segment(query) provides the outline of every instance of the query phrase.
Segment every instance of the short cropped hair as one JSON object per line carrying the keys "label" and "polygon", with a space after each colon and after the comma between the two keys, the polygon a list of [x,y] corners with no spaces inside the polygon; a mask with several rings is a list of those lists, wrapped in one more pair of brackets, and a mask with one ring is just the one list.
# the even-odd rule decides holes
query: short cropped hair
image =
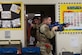
{"label": "short cropped hair", "polygon": [[35,21],[35,19],[39,20],[39,18],[35,16],[34,18],[33,16],[32,23],[35,23],[34,19]]}
{"label": "short cropped hair", "polygon": [[51,16],[44,16],[43,18],[42,16],[42,21],[44,21],[44,20],[49,18]]}
{"label": "short cropped hair", "polygon": [[32,20],[36,19],[40,19],[39,18],[35,16],[35,18],[34,16]]}

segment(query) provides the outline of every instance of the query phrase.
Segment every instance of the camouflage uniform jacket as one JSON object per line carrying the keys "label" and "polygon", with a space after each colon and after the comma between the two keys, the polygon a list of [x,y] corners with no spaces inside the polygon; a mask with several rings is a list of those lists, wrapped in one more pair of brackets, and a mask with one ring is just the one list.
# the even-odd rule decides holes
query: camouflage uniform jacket
{"label": "camouflage uniform jacket", "polygon": [[55,31],[50,30],[49,26],[45,24],[41,24],[39,30],[40,28],[40,33],[38,37],[38,41],[46,43],[49,43],[49,39],[53,38],[55,35]]}

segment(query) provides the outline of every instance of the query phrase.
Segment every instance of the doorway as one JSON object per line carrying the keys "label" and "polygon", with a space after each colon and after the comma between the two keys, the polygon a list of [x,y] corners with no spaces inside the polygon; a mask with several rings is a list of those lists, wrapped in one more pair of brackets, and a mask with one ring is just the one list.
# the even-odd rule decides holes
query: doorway
{"label": "doorway", "polygon": [[[26,14],[29,14],[30,17],[29,17],[29,19],[32,19],[35,16],[35,14],[41,14],[41,16],[44,16],[47,15],[47,16],[50,16],[52,18],[52,22],[55,22],[55,5],[53,4],[53,5],[25,5],[25,8],[26,8]],[[56,38],[55,37],[51,39],[50,39],[51,44],[53,45],[53,53],[56,53],[56,41],[55,40]],[[27,27],[26,27],[26,30],[27,30]],[[29,37],[26,38],[29,39]],[[40,15],[38,17],[40,17]],[[26,24],[26,25],[28,25]],[[28,16],[28,15],[27,15]],[[27,23],[27,22],[26,22]],[[28,33],[28,32],[27,33]],[[28,36],[28,35],[27,35]]]}
{"label": "doorway", "polygon": [[55,20],[55,5],[26,5],[26,14],[31,13],[41,13],[43,15],[47,15],[52,17],[52,22],[56,21]]}

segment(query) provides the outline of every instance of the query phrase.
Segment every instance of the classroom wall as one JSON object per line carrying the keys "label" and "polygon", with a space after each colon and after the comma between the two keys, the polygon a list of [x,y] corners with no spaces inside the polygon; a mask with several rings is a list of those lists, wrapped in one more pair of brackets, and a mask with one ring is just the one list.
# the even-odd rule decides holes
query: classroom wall
{"label": "classroom wall", "polygon": [[59,54],[63,51],[68,51],[76,53],[81,53],[82,49],[82,33],[78,32],[67,32],[69,33],[61,32],[57,32],[56,40],[57,48],[57,54]]}
{"label": "classroom wall", "polygon": [[[82,34],[80,31],[79,33],[77,32],[68,33],[62,32],[57,32],[56,37],[57,51],[57,55],[62,51],[66,51],[64,50],[69,51],[73,52],[72,51],[75,53],[80,53],[82,48],[81,44],[82,46],[82,36],[81,38]],[[36,5],[41,4],[55,4],[56,6],[55,13],[56,19],[56,21],[59,21],[58,16],[58,2],[61,2],[59,3],[64,2],[82,2],[82,0],[0,0],[0,2],[14,2],[21,1],[25,4],[38,4]],[[25,46],[24,42],[25,44],[24,39],[25,36],[24,33],[25,35],[24,30],[24,16],[22,16],[22,21],[23,29],[21,30],[9,30],[11,33],[11,38],[9,38],[9,40],[14,39],[20,39],[22,42],[23,47]],[[72,47],[71,45],[71,41],[72,37],[76,37],[78,40],[78,46],[76,47]],[[4,34],[6,30],[0,30],[0,39],[3,40],[1,39],[5,40],[6,39],[4,35]],[[21,14],[24,15],[24,12]],[[23,8],[23,10],[24,10],[24,9]]]}
{"label": "classroom wall", "polygon": [[[21,16],[22,20],[21,18],[22,22],[22,28],[23,26],[22,30],[3,30],[5,29],[1,30],[0,31],[0,40],[21,40],[22,42],[23,48],[25,46],[24,42],[25,44],[24,40],[24,36],[25,38],[24,33],[24,8],[22,8],[22,18]],[[0,4],[2,2],[7,2],[5,3],[10,2],[23,2],[20,0],[0,0]],[[10,38],[5,38],[5,31],[10,31]],[[24,7],[24,5],[21,6]]]}

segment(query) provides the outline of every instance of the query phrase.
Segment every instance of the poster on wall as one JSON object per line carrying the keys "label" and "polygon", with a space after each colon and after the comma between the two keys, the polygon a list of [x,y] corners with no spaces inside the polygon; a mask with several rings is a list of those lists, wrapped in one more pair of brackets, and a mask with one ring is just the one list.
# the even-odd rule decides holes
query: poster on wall
{"label": "poster on wall", "polygon": [[16,5],[17,4],[12,4],[12,5],[10,9],[11,11],[17,13],[18,15],[21,9],[20,6]]}
{"label": "poster on wall", "polygon": [[20,18],[19,18],[12,20],[12,23],[13,27],[20,27]]}
{"label": "poster on wall", "polygon": [[0,19],[0,29],[2,25],[2,21]]}
{"label": "poster on wall", "polygon": [[70,24],[69,27],[65,28],[68,29],[79,29],[77,30],[82,29],[82,12],[64,12],[64,23],[69,23]]}
{"label": "poster on wall", "polygon": [[2,5],[0,3],[0,11],[3,11]]}
{"label": "poster on wall", "polygon": [[59,11],[60,15],[60,23],[69,23],[70,24],[69,27],[65,28],[65,30],[82,30],[82,4],[77,3],[79,4],[75,3],[77,4],[73,3],[75,4],[71,3],[73,4],[69,3],[71,4],[67,3],[63,3],[65,4],[60,4],[60,13]]}
{"label": "poster on wall", "polygon": [[5,2],[1,3],[0,4],[0,29],[6,29],[4,30],[9,29],[13,30],[11,29],[18,30],[22,29],[22,21],[21,23],[22,19],[22,3],[20,2],[16,3],[18,2],[15,3],[14,1],[14,3],[10,2],[9,3],[7,2],[3,3]]}
{"label": "poster on wall", "polygon": [[11,19],[11,12],[9,11],[2,11],[1,14],[1,18],[4,19]]}
{"label": "poster on wall", "polygon": [[10,28],[11,26],[11,21],[7,20],[8,21],[2,21],[2,27],[5,28]]}
{"label": "poster on wall", "polygon": [[70,46],[73,47],[79,47],[79,44],[78,37],[76,36],[72,37],[70,37]]}

